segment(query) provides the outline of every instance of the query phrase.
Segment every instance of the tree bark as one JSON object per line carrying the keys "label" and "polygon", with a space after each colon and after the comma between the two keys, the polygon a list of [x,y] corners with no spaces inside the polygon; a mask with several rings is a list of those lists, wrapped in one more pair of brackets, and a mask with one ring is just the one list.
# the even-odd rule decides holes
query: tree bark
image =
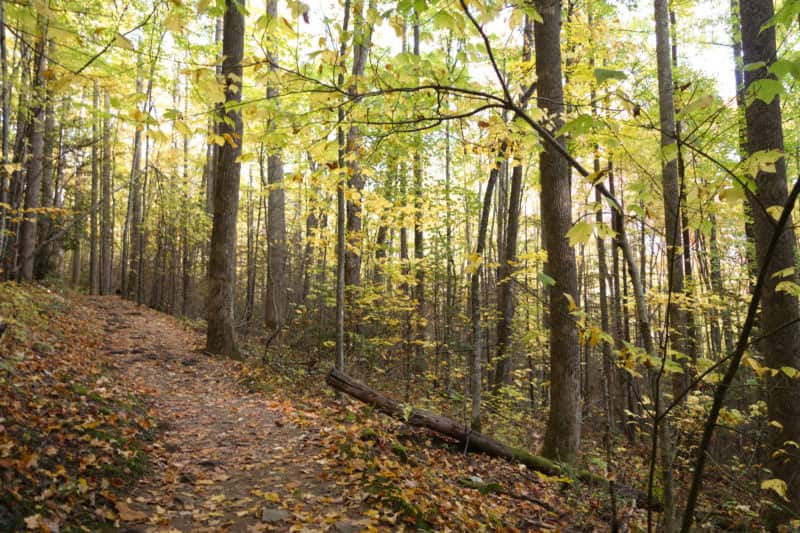
{"label": "tree bark", "polygon": [[[422,160],[423,136],[419,132],[415,137],[415,147],[413,159],[414,193],[414,265],[416,282],[415,289],[416,310],[415,323],[415,358],[414,367],[421,368],[424,364],[424,346],[426,339],[425,299],[425,270],[423,262],[425,254],[424,249],[423,206],[423,175]],[[420,31],[419,14],[415,8],[413,31],[413,55],[420,57]]]}
{"label": "tree bark", "polygon": [[[476,248],[470,283],[470,314],[473,337],[472,357],[469,369],[471,405],[470,424],[471,430],[480,432],[481,428],[481,407],[483,362],[485,355],[484,331],[481,318],[482,312],[482,303],[480,287],[480,279],[483,272],[485,259],[484,257],[494,188],[499,174],[498,163],[495,159],[487,182],[480,219]],[[505,151],[506,147],[504,142],[500,149],[501,153]]]}
{"label": "tree bark", "polygon": [[[336,369],[332,369],[326,377],[326,383],[334,389],[345,393],[373,407],[386,414],[411,426],[429,429],[457,441],[462,449],[501,458],[521,464],[533,470],[552,476],[565,475],[569,473],[562,465],[544,457],[534,455],[525,450],[508,446],[449,418],[422,409],[410,408],[397,401],[385,396]],[[620,494],[635,498],[638,507],[647,507],[646,496],[633,488],[617,486],[616,490]],[[586,471],[579,471],[576,477],[586,484],[605,485],[609,482],[603,477]],[[661,508],[659,502],[654,502],[649,506],[656,511]]]}
{"label": "tree bark", "polygon": [[[286,271],[287,253],[285,211],[284,172],[280,151],[271,147],[267,162],[268,194],[267,227],[267,280],[265,309],[266,327],[270,330],[277,330],[286,322],[288,296]],[[272,47],[272,40],[268,52],[271,72],[277,72],[277,53]],[[271,20],[277,18],[277,0],[268,0],[266,13]],[[268,85],[266,93],[268,99],[275,99],[279,95],[276,87]],[[275,124],[269,124],[268,129],[273,128]]]}
{"label": "tree bark", "polygon": [[[54,149],[56,137],[55,114],[53,96],[48,92],[46,97],[45,108],[44,143],[42,169],[41,208],[52,208],[54,203],[54,189],[53,185],[54,175]],[[55,249],[54,244],[48,241],[51,236],[53,224],[53,213],[48,211],[39,215],[38,228],[38,242],[44,244],[37,247],[35,262],[35,275],[36,279],[42,280],[54,274],[55,266],[53,254]],[[54,40],[49,40],[49,54],[52,55],[54,51]]]}
{"label": "tree bark", "polygon": [[[548,257],[545,273],[557,282],[548,287],[550,310],[550,331],[551,401],[542,455],[566,463],[573,463],[577,458],[579,448],[581,428],[580,377],[580,348],[576,323],[570,313],[568,295],[574,298],[577,293],[577,276],[574,250],[569,245],[566,235],[571,226],[571,180],[567,161],[549,142],[540,155],[541,197],[544,241]],[[563,123],[563,94],[560,40],[561,20],[560,2],[556,0],[536,0],[536,8],[543,20],[534,24],[534,40],[537,53],[536,72],[538,79],[538,107],[552,120],[551,131],[557,131]],[[563,146],[565,141],[561,138],[557,141]]]}
{"label": "tree bark", "polygon": [[103,159],[101,178],[102,200],[101,214],[100,257],[100,294],[107,295],[112,293],[113,287],[112,259],[113,235],[113,222],[111,210],[112,191],[111,176],[112,166],[110,104],[110,95],[107,89],[103,93],[105,115],[103,121],[102,147]]}
{"label": "tree bark", "polygon": [[92,144],[91,155],[92,159],[91,176],[91,188],[90,195],[91,201],[90,222],[90,259],[89,263],[90,295],[100,294],[98,220],[98,211],[93,208],[97,205],[99,198],[100,176],[100,151],[98,146],[99,140],[99,89],[98,84],[95,80],[93,87],[92,112]]}
{"label": "tree bark", "polygon": [[214,216],[212,230],[209,269],[209,290],[207,312],[208,327],[207,332],[207,350],[212,353],[227,355],[234,358],[240,358],[236,337],[234,321],[235,287],[236,226],[239,198],[240,162],[243,127],[242,116],[237,104],[241,102],[242,74],[242,62],[244,47],[245,18],[243,13],[245,0],[226,0],[226,9],[224,17],[222,74],[226,85],[225,96],[228,109],[225,120],[221,120],[219,126],[226,143],[220,147],[215,176]]}
{"label": "tree bark", "polygon": [[[508,203],[504,255],[501,259],[498,276],[498,283],[500,287],[498,293],[498,309],[500,318],[497,329],[497,365],[495,373],[494,388],[498,389],[509,381],[511,365],[510,347],[512,330],[516,306],[514,291],[514,285],[512,277],[517,259],[517,252],[522,193],[523,165],[522,161],[518,160],[513,168],[511,177],[510,192]],[[522,61],[529,61],[531,57],[533,41],[533,20],[526,14],[523,30],[523,38]]]}
{"label": "tree bark", "polygon": [[[668,9],[667,0],[654,0],[654,8],[661,140],[662,156],[662,183],[668,271],[667,288],[671,295],[682,294],[684,287],[684,273],[680,249],[682,232],[681,228],[680,187],[678,177],[678,161],[679,141],[675,123],[674,92]],[[662,525],[664,531],[671,532],[674,528],[674,509],[672,467],[672,439],[667,418],[661,421],[660,442],[661,468],[665,508]],[[669,305],[663,352],[664,360],[669,357],[670,347],[681,353],[687,353],[687,326],[686,313],[672,295]],[[659,408],[664,404],[664,392],[674,380],[662,365],[653,378],[656,415],[660,416]]]}
{"label": "tree bark", "polygon": [[36,51],[35,70],[33,81],[34,105],[31,111],[32,128],[30,138],[31,156],[27,166],[26,176],[25,205],[20,231],[20,266],[19,279],[23,281],[32,281],[34,277],[34,251],[36,243],[38,215],[36,211],[40,206],[40,194],[44,152],[45,106],[46,92],[45,71],[47,67],[46,49],[47,35],[47,19],[42,19],[39,24],[39,38]]}
{"label": "tree bark", "polygon": [[5,5],[0,1],[0,106],[2,106],[2,126],[0,132],[2,136],[0,140],[2,163],[0,170],[0,262],[5,257],[5,230],[7,222],[7,214],[9,173],[6,166],[9,162],[10,126],[10,111],[11,85],[8,73],[8,64],[5,29]]}
{"label": "tree bark", "polygon": [[[352,124],[347,132],[345,161],[348,169],[348,187],[354,191],[359,197],[358,201],[348,200],[346,209],[347,227],[347,244],[345,254],[345,283],[348,291],[352,293],[360,283],[361,277],[361,256],[360,251],[362,239],[362,221],[360,196],[365,184],[365,175],[361,172],[359,159],[361,154],[361,131],[358,125]],[[364,74],[371,43],[371,26],[364,18],[365,0],[355,0],[352,6],[353,18],[353,62],[351,74],[353,81],[352,85],[346,88],[351,98],[357,98],[358,92],[358,81]],[[353,299],[355,294],[347,294],[348,298]]]}
{"label": "tree bark", "polygon": [[[759,343],[768,368],[774,369],[789,368],[800,369],[800,309],[797,296],[784,291],[776,290],[776,285],[781,281],[799,282],[796,273],[776,278],[773,273],[795,267],[795,234],[790,220],[778,240],[768,267],[762,302],[760,324],[764,331],[771,332]],[[768,374],[767,381],[768,420],[778,422],[779,428],[770,423],[769,438],[772,450],[768,464],[774,476],[786,482],[788,503],[776,499],[777,506],[770,515],[773,524],[783,523],[796,516],[796,512],[800,507],[800,457],[787,442],[800,442],[800,380],[791,378],[780,370],[774,375]],[[774,222],[761,206],[784,205],[788,197],[786,161],[783,157],[775,163],[775,173],[760,171],[756,177],[757,191],[751,202],[758,266],[763,268],[774,229]],[[761,28],[774,14],[772,0],[741,0],[742,49],[745,65],[769,65],[776,58],[776,38],[775,25]],[[774,150],[784,152],[780,99],[776,96],[768,103],[751,95],[752,100],[746,108],[747,152],[752,155],[762,151]],[[753,91],[758,81],[773,78],[765,66],[744,71],[745,90]]]}

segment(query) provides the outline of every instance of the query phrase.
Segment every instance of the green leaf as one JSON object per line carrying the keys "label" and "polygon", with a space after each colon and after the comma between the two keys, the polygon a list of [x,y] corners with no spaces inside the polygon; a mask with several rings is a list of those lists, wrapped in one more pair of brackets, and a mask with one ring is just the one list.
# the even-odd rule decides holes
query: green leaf
{"label": "green leaf", "polygon": [[725,188],[720,191],[719,196],[720,200],[732,205],[734,204],[738,204],[746,199],[746,196],[742,187],[735,183],[733,186]]}
{"label": "green leaf", "polygon": [[567,123],[555,133],[557,138],[564,135],[571,135],[578,136],[591,131],[594,124],[594,120],[590,115],[582,114]]}
{"label": "green leaf", "polygon": [[714,100],[713,96],[710,94],[706,94],[700,96],[692,101],[682,109],[680,111],[676,116],[676,120],[680,120],[689,115],[697,111],[708,108],[713,104]]}
{"label": "green leaf", "polygon": [[784,278],[792,276],[795,272],[795,267],[787,267],[789,268],[782,269],[773,273],[771,276],[772,279],[780,278]]}
{"label": "green leaf", "polygon": [[754,100],[760,100],[769,105],[782,91],[783,87],[781,81],[771,78],[762,78],[752,82],[748,88],[747,93],[747,105],[752,104]]}
{"label": "green leaf", "polygon": [[661,149],[662,160],[666,163],[670,162],[677,159],[678,151],[678,147],[677,142],[672,142],[672,143],[662,146]]}
{"label": "green leaf", "polygon": [[566,236],[569,240],[569,244],[574,247],[577,244],[586,244],[592,236],[594,229],[594,225],[584,221],[580,221],[573,225],[573,227],[568,230]]}
{"label": "green leaf", "polygon": [[556,284],[556,280],[550,276],[543,272],[539,272],[537,275],[538,280],[546,287],[555,286]]}
{"label": "green leaf", "polygon": [[594,68],[594,76],[596,81],[598,85],[602,85],[605,81],[612,80],[624,80],[628,77],[623,71],[601,68]]}
{"label": "green leaf", "polygon": [[436,13],[433,18],[433,24],[438,28],[449,30],[454,32],[461,33],[462,27],[454,17],[445,11],[441,10]]}
{"label": "green leaf", "polygon": [[779,150],[774,149],[770,150],[762,150],[753,153],[742,163],[748,175],[754,177],[760,172],[774,173],[776,170],[776,163],[785,155]]}
{"label": "green leaf", "polygon": [[749,63],[744,65],[742,69],[742,70],[746,72],[753,71],[757,70],[766,66],[766,62],[762,61],[758,61],[758,62]]}
{"label": "green leaf", "polygon": [[800,2],[791,0],[787,0],[780,9],[776,12],[774,16],[761,26],[760,31],[762,31],[776,25],[780,25],[788,29],[788,28],[800,14]]}

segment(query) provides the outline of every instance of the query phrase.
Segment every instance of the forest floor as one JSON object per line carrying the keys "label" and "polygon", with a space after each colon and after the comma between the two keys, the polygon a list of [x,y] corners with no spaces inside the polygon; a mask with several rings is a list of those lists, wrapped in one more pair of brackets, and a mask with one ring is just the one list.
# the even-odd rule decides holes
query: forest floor
{"label": "forest floor", "polygon": [[[549,478],[501,460],[460,452],[452,444],[379,415],[360,405],[335,400],[319,379],[315,392],[301,391],[284,382],[259,381],[249,365],[204,353],[204,338],[180,320],[115,297],[70,296],[56,305],[43,328],[58,338],[44,354],[24,348],[44,341],[21,337],[12,340],[20,349],[0,403],[14,407],[0,425],[0,473],[12,489],[0,495],[0,525],[40,531],[331,531],[338,532],[391,530],[516,531],[606,529],[608,516],[602,495],[568,488],[568,480]],[[619,511],[622,520],[636,521],[634,508],[623,505]],[[24,320],[12,320],[12,327],[22,328]],[[14,312],[0,307],[0,318]],[[29,415],[33,405],[41,416]],[[68,326],[68,336],[57,331]]]}

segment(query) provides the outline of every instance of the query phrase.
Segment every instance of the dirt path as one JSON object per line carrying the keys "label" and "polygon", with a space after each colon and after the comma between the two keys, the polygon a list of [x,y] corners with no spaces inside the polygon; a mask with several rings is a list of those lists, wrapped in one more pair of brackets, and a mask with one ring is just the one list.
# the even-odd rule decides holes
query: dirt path
{"label": "dirt path", "polygon": [[[236,381],[237,363],[212,357],[202,352],[203,338],[181,326],[174,319],[115,297],[88,299],[106,323],[106,351],[115,359],[117,371],[149,394],[152,410],[162,429],[152,446],[150,472],[136,487],[127,502],[117,505],[127,531],[229,531],[233,532],[287,530],[293,525],[309,523],[303,530],[355,531],[358,525],[340,513],[342,506],[333,481],[326,478],[319,429],[298,427],[285,416],[286,403],[248,392]],[[323,530],[310,524],[325,516],[330,517]]]}

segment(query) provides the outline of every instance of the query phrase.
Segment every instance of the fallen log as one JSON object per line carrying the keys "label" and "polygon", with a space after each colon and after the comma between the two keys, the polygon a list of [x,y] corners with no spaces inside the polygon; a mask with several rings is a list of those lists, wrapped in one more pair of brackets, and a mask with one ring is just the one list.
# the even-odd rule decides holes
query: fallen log
{"label": "fallen log", "polygon": [[[524,450],[511,447],[482,434],[471,430],[466,426],[447,417],[422,409],[412,408],[379,393],[373,389],[334,368],[327,374],[326,383],[333,388],[357,399],[398,420],[412,426],[428,429],[449,437],[460,443],[466,451],[479,452],[494,457],[498,457],[522,464],[533,470],[552,476],[571,474],[559,464],[546,458],[534,455]],[[638,506],[647,507],[647,494],[632,488],[615,485],[615,491],[619,494],[634,498]],[[608,480],[601,476],[586,471],[577,473],[577,479],[589,484],[608,486]],[[660,502],[654,502],[651,507],[657,511],[661,508]]]}

